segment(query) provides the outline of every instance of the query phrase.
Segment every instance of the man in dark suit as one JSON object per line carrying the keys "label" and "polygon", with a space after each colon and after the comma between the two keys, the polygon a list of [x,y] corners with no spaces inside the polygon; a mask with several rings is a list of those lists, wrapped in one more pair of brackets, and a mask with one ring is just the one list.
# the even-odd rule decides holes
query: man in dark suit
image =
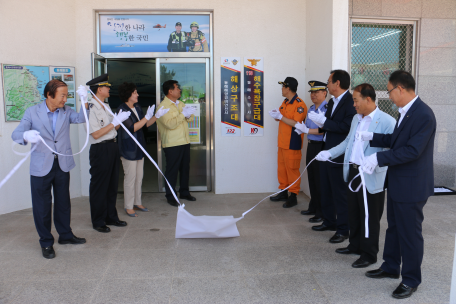
{"label": "man in dark suit", "polygon": [[[85,119],[82,105],[79,113],[73,111],[70,107],[65,105],[68,94],[68,87],[63,81],[54,79],[47,84],[44,89],[45,102],[40,103],[27,109],[19,125],[12,133],[12,139],[23,146],[30,142],[35,150],[31,154],[30,167],[33,217],[37,231],[40,237],[40,244],[42,248],[43,258],[51,259],[55,257],[55,252],[53,248],[54,238],[51,233],[52,215],[52,189],[54,198],[54,224],[59,236],[58,244],[81,244],[86,243],[86,239],[76,237],[72,232],[70,225],[71,207],[69,188],[70,176],[69,171],[75,167],[75,163],[72,154],[70,138],[70,124],[84,123]],[[57,152],[68,156],[59,156],[48,149],[40,140],[39,134],[47,145]]]}
{"label": "man in dark suit", "polygon": [[371,278],[399,278],[399,272],[402,276],[402,281],[391,296],[399,299],[411,296],[421,282],[421,266],[424,249],[424,243],[422,234],[423,208],[429,196],[433,195],[434,189],[433,154],[436,129],[436,121],[433,111],[415,93],[415,81],[410,73],[398,70],[391,74],[387,87],[390,98],[399,108],[400,115],[395,128],[392,134],[380,134],[368,132],[359,132],[359,136],[364,140],[370,140],[371,147],[386,147],[390,150],[373,154],[366,158],[363,164],[363,170],[368,173],[372,173],[376,166],[383,167],[388,165],[387,178],[387,213],[388,227],[386,234],[383,258],[384,262],[379,269],[368,271],[365,275]]}
{"label": "man in dark suit", "polygon": [[[345,140],[349,132],[353,117],[356,113],[353,100],[352,95],[349,91],[350,83],[350,76],[345,70],[333,70],[330,74],[327,85],[328,91],[333,97],[328,103],[328,107],[326,113],[309,113],[309,118],[319,126],[319,132],[325,132],[323,149],[328,150],[338,145]],[[321,225],[313,226],[312,229],[316,231],[323,231],[328,230],[337,232],[328,240],[332,243],[340,243],[347,239],[349,234],[347,194],[346,185],[343,179],[343,165],[326,162],[321,162],[320,167],[321,207],[324,221]],[[332,161],[343,164],[344,157],[344,153]]]}

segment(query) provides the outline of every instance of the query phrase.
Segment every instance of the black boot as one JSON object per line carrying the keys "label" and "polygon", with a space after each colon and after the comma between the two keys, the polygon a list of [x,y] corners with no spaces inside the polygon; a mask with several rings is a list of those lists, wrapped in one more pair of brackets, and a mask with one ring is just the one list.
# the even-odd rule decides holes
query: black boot
{"label": "black boot", "polygon": [[289,195],[287,202],[283,204],[283,208],[290,208],[296,205],[297,205],[297,195],[294,193],[290,193],[290,197]]}
{"label": "black boot", "polygon": [[287,191],[283,191],[281,192],[275,196],[270,197],[270,200],[273,201],[287,201],[288,199],[288,193]]}

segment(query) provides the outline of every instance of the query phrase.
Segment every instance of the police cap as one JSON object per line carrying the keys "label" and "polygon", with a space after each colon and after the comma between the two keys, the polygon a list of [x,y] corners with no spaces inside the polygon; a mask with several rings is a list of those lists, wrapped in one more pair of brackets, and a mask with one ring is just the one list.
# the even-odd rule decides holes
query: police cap
{"label": "police cap", "polygon": [[279,81],[278,84],[284,85],[284,86],[293,88],[297,88],[298,84],[298,82],[295,78],[291,77],[286,77],[286,79],[282,82]]}
{"label": "police cap", "polygon": [[108,82],[108,78],[109,78],[108,74],[104,74],[102,75],[97,77],[87,82],[86,85],[91,86],[111,86],[110,82],[109,84]]}
{"label": "police cap", "polygon": [[309,87],[311,87],[309,91],[310,92],[322,90],[326,90],[327,88],[327,84],[323,82],[314,80],[312,80],[307,83],[311,86]]}
{"label": "police cap", "polygon": [[178,22],[174,25],[177,26],[182,26],[181,22]]}

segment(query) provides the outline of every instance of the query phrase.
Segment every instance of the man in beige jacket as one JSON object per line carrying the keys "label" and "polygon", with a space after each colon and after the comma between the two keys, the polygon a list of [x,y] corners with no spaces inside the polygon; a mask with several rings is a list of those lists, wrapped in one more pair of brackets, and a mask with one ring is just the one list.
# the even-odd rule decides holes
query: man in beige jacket
{"label": "man in beige jacket", "polygon": [[[178,171],[180,175],[180,187],[179,191],[181,199],[192,201],[197,200],[189,192],[190,144],[188,124],[194,119],[195,108],[186,105],[178,100],[181,96],[181,91],[177,81],[173,80],[169,80],[163,83],[163,91],[166,96],[157,108],[171,109],[166,114],[157,119],[157,123],[161,138],[163,150],[166,158],[166,167],[165,176],[174,190],[176,186]],[[173,206],[179,206],[174,198],[168,185],[165,182],[166,192],[166,197],[169,204]]]}

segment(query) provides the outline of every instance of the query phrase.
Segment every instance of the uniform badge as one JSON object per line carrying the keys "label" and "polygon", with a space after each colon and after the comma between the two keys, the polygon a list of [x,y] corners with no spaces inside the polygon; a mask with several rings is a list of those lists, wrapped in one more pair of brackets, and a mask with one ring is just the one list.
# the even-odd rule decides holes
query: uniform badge
{"label": "uniform badge", "polygon": [[105,126],[104,125],[104,121],[102,119],[100,122],[101,127]]}
{"label": "uniform badge", "polygon": [[303,107],[299,107],[298,109],[297,107],[297,112],[301,114],[301,113],[305,112],[304,111]]}
{"label": "uniform badge", "polygon": [[89,108],[92,108],[94,105],[95,104],[89,103]]}
{"label": "uniform badge", "polygon": [[328,108],[328,104],[325,104],[324,107],[325,108],[327,109]]}

